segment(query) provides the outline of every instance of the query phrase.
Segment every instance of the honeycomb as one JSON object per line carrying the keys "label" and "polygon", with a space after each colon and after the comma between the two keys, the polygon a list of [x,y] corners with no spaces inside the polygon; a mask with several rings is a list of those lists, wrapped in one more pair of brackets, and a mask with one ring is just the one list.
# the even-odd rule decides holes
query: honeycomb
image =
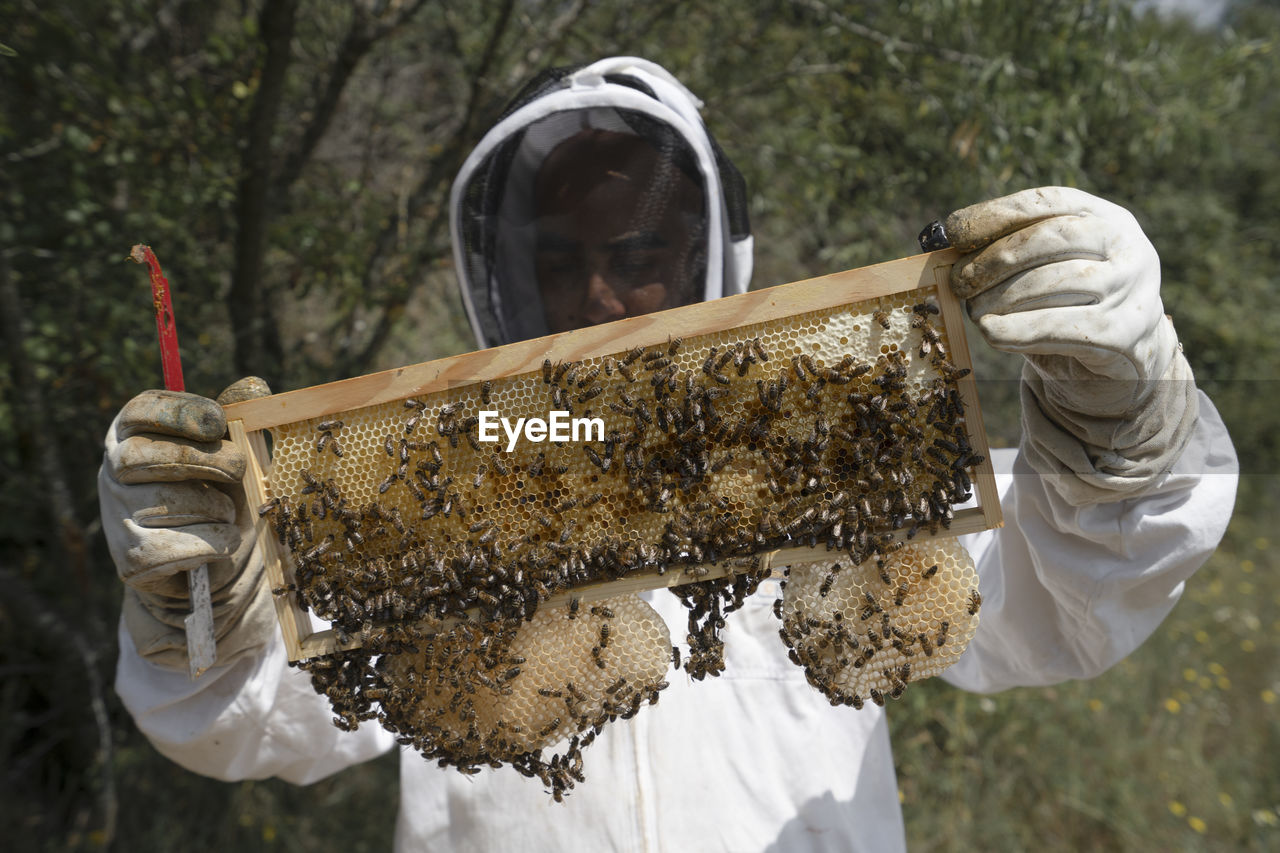
{"label": "honeycomb", "polygon": [[897,698],[910,682],[937,675],[954,663],[975,633],[981,599],[977,592],[978,580],[972,559],[953,537],[912,544],[855,565],[846,560],[791,567],[778,608],[784,621],[780,633],[793,662],[804,667],[807,679],[834,704],[847,704],[860,709],[868,699],[882,706],[886,698]]}
{"label": "honeycomb", "polygon": [[[591,739],[609,720],[633,716],[645,702],[656,702],[670,664],[672,645],[667,627],[653,608],[633,593],[593,603],[542,609],[516,632],[502,659],[491,657],[479,648],[485,637],[481,631],[461,631],[456,627],[421,653],[393,655],[385,671],[391,684],[418,683],[430,686],[407,701],[393,705],[383,714],[383,724],[399,730],[417,732],[416,740],[450,742],[452,754],[477,763],[500,760],[531,767],[528,757],[569,737],[586,734]],[[477,688],[454,705],[452,682],[461,673],[470,673]],[[574,763],[580,738],[572,747]]]}
{"label": "honeycomb", "polygon": [[[970,497],[969,469],[981,461],[968,442],[955,369],[931,290],[917,290],[575,362],[543,364],[540,369],[273,428],[274,452],[263,508],[293,564],[281,594],[333,624],[342,642],[363,646],[301,664],[331,700],[344,728],[375,717],[430,757],[470,773],[487,760],[539,776],[558,798],[580,773],[575,760],[601,718],[656,696],[658,675],[646,665],[619,669],[593,660],[605,644],[591,635],[609,625],[609,652],[657,662],[656,620],[632,602],[616,606],[617,618],[543,611],[543,602],[578,585],[676,565],[731,564],[729,577],[691,582],[674,590],[689,610],[689,653],[682,667],[697,680],[724,669],[719,630],[765,575],[757,555],[776,548],[824,544],[860,566],[881,555],[907,580],[906,558],[891,556],[899,540],[949,527],[953,505]],[[599,419],[594,432],[556,440],[484,441],[480,418],[485,410],[513,420],[564,411],[567,418]],[[572,672],[578,714],[554,712],[565,696],[529,696],[540,689],[564,692],[560,674]],[[816,651],[807,667],[834,685],[846,683]],[[569,736],[569,751],[545,761],[539,751]],[[858,689],[893,692],[894,678],[882,675]],[[948,650],[968,641],[957,616]],[[837,612],[808,604],[805,620]],[[791,582],[801,588],[810,570],[796,570]]]}

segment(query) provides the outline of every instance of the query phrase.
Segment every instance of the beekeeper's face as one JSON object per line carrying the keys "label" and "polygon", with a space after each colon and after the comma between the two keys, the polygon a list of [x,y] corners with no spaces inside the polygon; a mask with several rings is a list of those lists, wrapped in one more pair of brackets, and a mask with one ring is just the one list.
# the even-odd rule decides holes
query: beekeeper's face
{"label": "beekeeper's face", "polygon": [[535,184],[536,234],[536,274],[550,333],[560,332],[686,304],[700,298],[704,273],[702,194],[697,184],[639,136],[589,129],[570,138],[553,150],[539,170]]}

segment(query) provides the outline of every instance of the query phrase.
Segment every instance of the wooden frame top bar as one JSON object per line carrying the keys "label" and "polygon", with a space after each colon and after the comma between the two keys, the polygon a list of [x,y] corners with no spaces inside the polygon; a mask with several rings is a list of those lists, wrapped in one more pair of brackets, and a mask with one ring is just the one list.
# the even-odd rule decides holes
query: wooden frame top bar
{"label": "wooden frame top bar", "polygon": [[947,249],[655,313],[390,370],[224,406],[227,421],[242,420],[245,431],[254,431],[469,384],[486,379],[524,374],[539,369],[545,358],[553,362],[579,360],[613,354],[639,345],[651,346],[674,337],[711,333],[936,285],[938,268],[951,266],[960,253]]}

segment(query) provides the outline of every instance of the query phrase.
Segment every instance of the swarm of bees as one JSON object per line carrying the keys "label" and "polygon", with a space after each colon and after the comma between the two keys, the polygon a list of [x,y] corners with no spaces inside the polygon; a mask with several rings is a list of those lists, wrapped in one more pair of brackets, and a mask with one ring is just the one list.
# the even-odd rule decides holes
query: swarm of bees
{"label": "swarm of bees", "polygon": [[[467,773],[506,764],[541,780],[558,801],[582,776],[581,753],[605,724],[657,700],[671,663],[697,680],[724,670],[722,628],[766,576],[758,555],[781,547],[827,545],[849,567],[875,565],[888,580],[871,594],[876,603],[850,601],[848,580],[857,573],[826,566],[814,586],[793,570],[782,634],[794,658],[833,702],[878,701],[927,673],[925,641],[885,615],[914,605],[941,576],[977,587],[947,560],[936,578],[899,548],[924,529],[934,534],[949,527],[953,505],[970,497],[969,469],[982,460],[969,445],[956,378],[933,302],[905,296],[869,312],[861,305],[804,315],[789,328],[746,327],[578,362],[544,363],[540,370],[293,425],[276,433],[270,499],[261,509],[293,559],[293,581],[276,591],[333,624],[341,641],[360,639],[360,647],[300,663],[331,702],[340,728],[375,719],[429,758]],[[585,583],[714,562],[733,567],[728,577],[695,580],[673,590],[688,609],[688,653],[681,661],[657,615],[635,596],[547,609],[545,601]],[[603,435],[586,441],[521,442],[514,450],[482,440],[480,410],[511,417],[559,411],[604,421]],[[926,637],[930,648],[962,649],[972,632],[972,620],[938,617]],[[877,671],[877,686],[852,689],[842,671]],[[902,647],[896,669],[865,650]],[[544,757],[546,749],[567,742],[564,753]]]}

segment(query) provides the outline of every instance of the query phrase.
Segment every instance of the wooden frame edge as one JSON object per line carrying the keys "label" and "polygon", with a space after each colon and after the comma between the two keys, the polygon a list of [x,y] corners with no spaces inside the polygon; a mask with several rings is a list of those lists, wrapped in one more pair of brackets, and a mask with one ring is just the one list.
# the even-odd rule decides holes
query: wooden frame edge
{"label": "wooden frame edge", "polygon": [[[257,515],[256,509],[268,500],[266,489],[266,472],[270,466],[269,452],[265,437],[261,431],[247,432],[241,420],[228,420],[228,433],[231,440],[246,458],[246,470],[243,483],[249,509],[254,512],[254,535],[261,551],[267,580],[272,590],[280,589],[288,584],[285,571],[287,556],[265,518]],[[273,595],[279,625],[290,661],[301,659],[305,642],[313,635],[310,619],[305,612],[294,606],[289,595]]]}
{"label": "wooden frame edge", "polygon": [[970,444],[975,452],[982,455],[984,462],[974,468],[974,485],[987,528],[1001,528],[1004,522],[994,473],[991,463],[991,454],[978,398],[977,385],[964,327],[964,307],[950,288],[950,268],[934,267],[939,306],[951,348],[950,356],[955,367],[969,370],[969,374],[956,381],[956,386],[964,405],[966,427]]}

